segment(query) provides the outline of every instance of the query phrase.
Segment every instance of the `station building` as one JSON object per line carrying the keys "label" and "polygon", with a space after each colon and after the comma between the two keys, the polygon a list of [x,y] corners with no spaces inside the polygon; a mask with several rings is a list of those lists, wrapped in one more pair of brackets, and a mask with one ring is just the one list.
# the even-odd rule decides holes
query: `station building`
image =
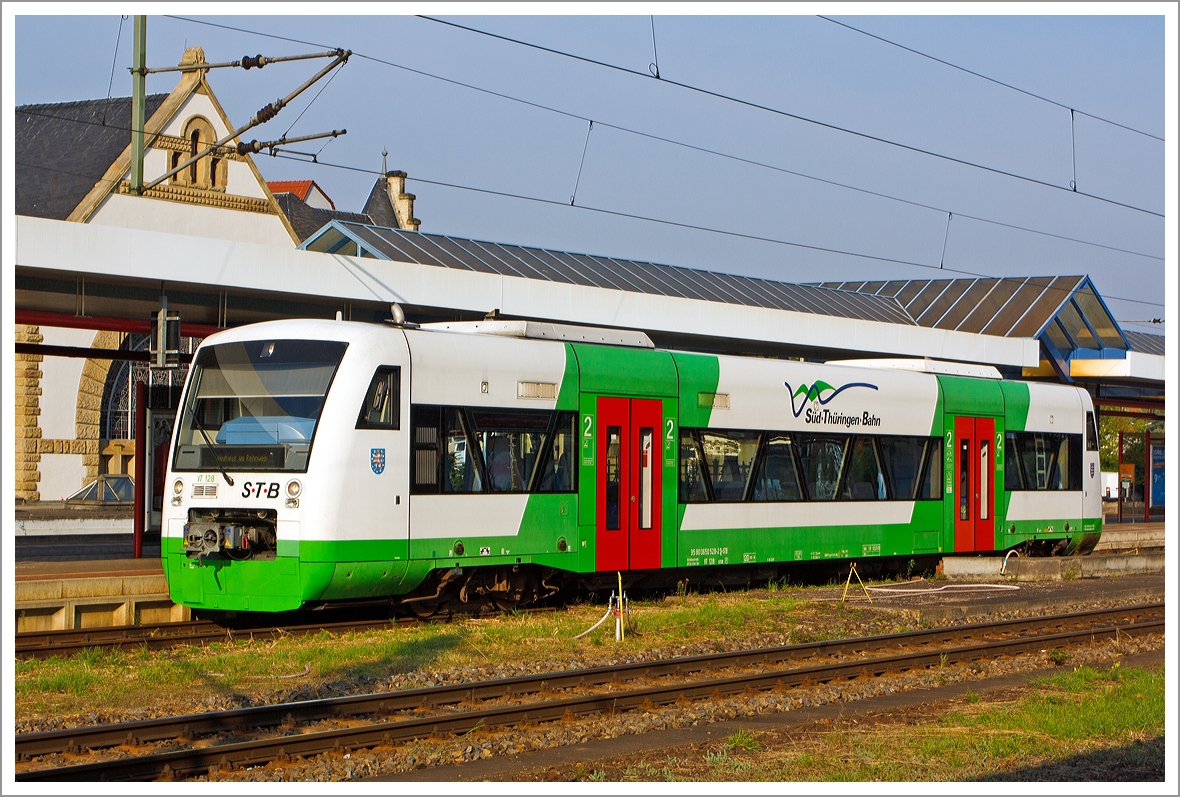
{"label": "station building", "polygon": [[[130,98],[18,107],[16,114],[17,208],[16,231],[17,499],[33,504],[65,498],[104,473],[127,470],[137,447],[130,430],[134,381],[145,381],[157,423],[151,430],[153,446],[168,438],[183,371],[153,372],[146,365],[147,318],[163,304],[180,316],[187,347],[218,329],[274,318],[321,317],[381,321],[396,301],[411,321],[474,320],[490,316],[644,330],[658,346],[713,352],[820,360],[867,358],[931,359],[994,366],[1006,377],[1084,384],[1099,405],[1163,412],[1164,338],[1123,331],[1085,275],[972,279],[896,280],[802,284],[637,261],[421,233],[403,172],[382,172],[360,212],[341,211],[313,181],[266,182],[251,157],[226,150],[137,197],[130,190]],[[148,97],[145,182],[235,129],[211,91],[205,69],[185,72],[174,92]],[[196,67],[205,62],[201,48],[188,48],[181,63]]]}

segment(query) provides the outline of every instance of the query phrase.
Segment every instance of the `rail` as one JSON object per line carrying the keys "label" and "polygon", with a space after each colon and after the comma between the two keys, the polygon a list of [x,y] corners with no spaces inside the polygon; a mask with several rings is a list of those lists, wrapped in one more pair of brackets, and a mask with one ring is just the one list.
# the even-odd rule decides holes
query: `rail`
{"label": "rail", "polygon": [[[170,739],[190,740],[202,735],[281,726],[286,735],[65,766],[17,771],[18,781],[88,780],[101,778],[138,780],[193,775],[218,767],[253,766],[298,755],[313,755],[347,746],[355,748],[408,740],[436,733],[463,733],[476,728],[542,721],[730,694],[748,689],[761,690],[997,657],[1079,642],[1163,630],[1163,603],[1142,605],[859,638],[747,650],[384,693],[353,696],[21,735],[15,738],[16,757],[25,766],[31,757],[124,745],[135,746]],[[757,672],[635,689],[420,716],[422,708],[474,703],[633,680],[741,667],[759,667]],[[297,725],[317,720],[414,711],[412,716],[316,732],[299,732]],[[774,665],[818,656],[846,657],[839,661],[811,666],[779,668]],[[898,654],[847,660],[849,655],[892,648],[910,648]],[[997,636],[1002,638],[944,647],[938,644]],[[1071,625],[1073,630],[1045,632]]]}

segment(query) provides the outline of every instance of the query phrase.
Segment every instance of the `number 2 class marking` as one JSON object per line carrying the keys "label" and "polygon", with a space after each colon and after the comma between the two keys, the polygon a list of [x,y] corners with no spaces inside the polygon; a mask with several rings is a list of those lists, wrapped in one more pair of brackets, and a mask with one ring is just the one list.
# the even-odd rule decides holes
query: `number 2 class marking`
{"label": "number 2 class marking", "polygon": [[588,438],[592,437],[591,428],[592,430],[592,416],[586,414],[583,419],[585,427],[584,429],[583,436]]}
{"label": "number 2 class marking", "polygon": [[666,440],[670,441],[674,441],[674,420],[670,418],[666,420],[667,428],[666,436]]}

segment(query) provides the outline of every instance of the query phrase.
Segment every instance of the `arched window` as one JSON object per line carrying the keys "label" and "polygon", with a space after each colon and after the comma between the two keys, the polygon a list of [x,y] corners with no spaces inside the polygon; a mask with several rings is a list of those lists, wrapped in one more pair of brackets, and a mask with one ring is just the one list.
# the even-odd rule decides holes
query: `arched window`
{"label": "arched window", "polygon": [[[170,181],[174,184],[205,188],[224,187],[226,179],[225,174],[225,161],[221,159],[205,156],[173,176]],[[174,168],[182,162],[198,154],[218,139],[211,123],[203,116],[193,116],[185,123],[183,136],[187,144],[186,152],[173,152],[170,161],[170,168]]]}

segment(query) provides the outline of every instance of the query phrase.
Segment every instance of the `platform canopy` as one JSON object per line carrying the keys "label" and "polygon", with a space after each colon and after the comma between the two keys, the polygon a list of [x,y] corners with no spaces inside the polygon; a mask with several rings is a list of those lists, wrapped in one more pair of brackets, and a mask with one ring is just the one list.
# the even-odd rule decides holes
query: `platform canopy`
{"label": "platform canopy", "polygon": [[895,300],[918,325],[933,328],[1037,339],[1042,345],[1042,363],[1035,369],[1025,369],[1025,376],[1053,374],[1069,382],[1075,377],[1112,376],[1153,379],[1162,366],[1164,337],[1123,331],[1087,276],[824,282],[815,285],[829,289]]}

